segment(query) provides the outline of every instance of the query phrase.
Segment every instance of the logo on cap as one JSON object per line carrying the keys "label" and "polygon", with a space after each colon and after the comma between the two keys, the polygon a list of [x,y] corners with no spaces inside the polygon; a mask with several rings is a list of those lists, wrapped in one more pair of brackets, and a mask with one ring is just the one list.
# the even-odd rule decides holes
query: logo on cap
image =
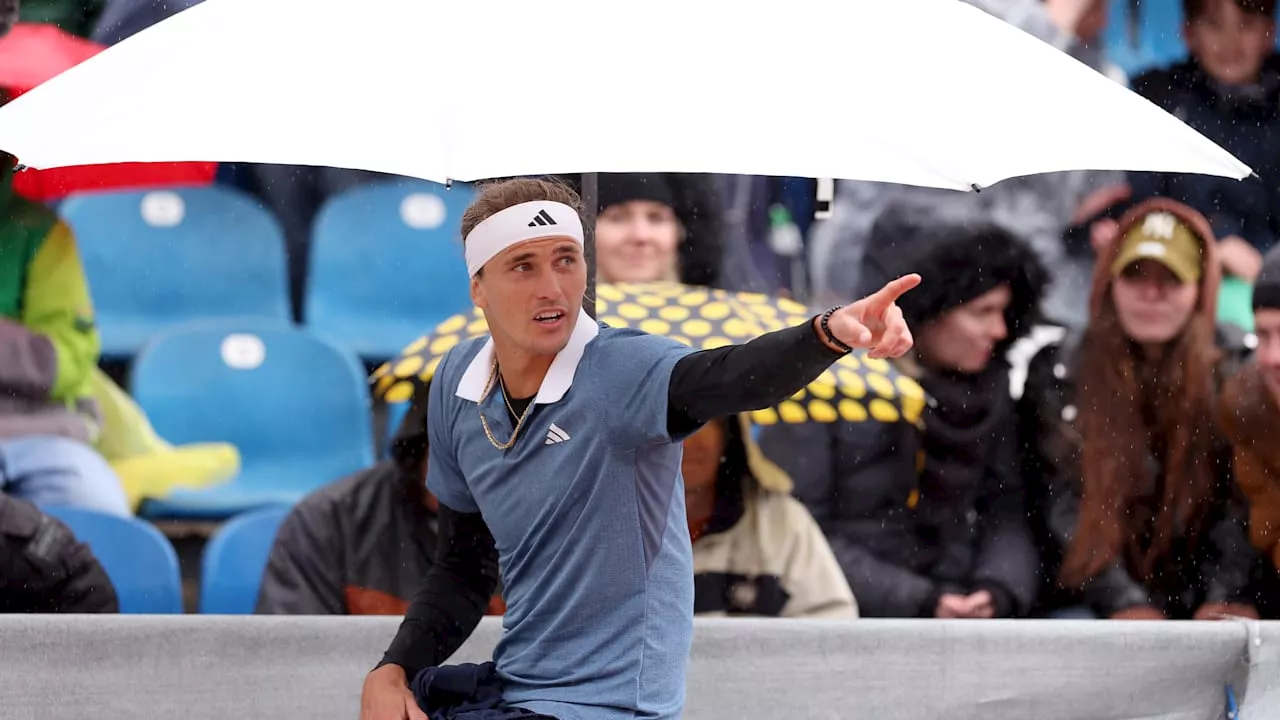
{"label": "logo on cap", "polygon": [[1152,241],[1145,241],[1136,245],[1134,251],[1139,256],[1155,258],[1158,257],[1164,257],[1167,253],[1167,249],[1165,245],[1161,243]]}
{"label": "logo on cap", "polygon": [[1173,238],[1178,222],[1176,217],[1169,213],[1162,212],[1150,214],[1145,218],[1142,233],[1150,237],[1157,238],[1168,241]]}
{"label": "logo on cap", "polygon": [[528,224],[529,227],[556,225],[556,221],[544,210],[539,211],[537,215]]}

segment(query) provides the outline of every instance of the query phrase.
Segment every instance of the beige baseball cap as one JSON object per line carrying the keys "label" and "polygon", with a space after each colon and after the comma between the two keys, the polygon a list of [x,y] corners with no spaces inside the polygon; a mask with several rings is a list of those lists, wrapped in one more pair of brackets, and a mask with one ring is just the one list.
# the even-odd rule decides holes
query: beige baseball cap
{"label": "beige baseball cap", "polygon": [[1118,276],[1132,263],[1145,259],[1150,259],[1161,263],[1184,283],[1199,283],[1203,270],[1201,241],[1192,228],[1171,212],[1159,210],[1147,214],[1140,223],[1135,223],[1120,240],[1119,250],[1110,268],[1112,276]]}

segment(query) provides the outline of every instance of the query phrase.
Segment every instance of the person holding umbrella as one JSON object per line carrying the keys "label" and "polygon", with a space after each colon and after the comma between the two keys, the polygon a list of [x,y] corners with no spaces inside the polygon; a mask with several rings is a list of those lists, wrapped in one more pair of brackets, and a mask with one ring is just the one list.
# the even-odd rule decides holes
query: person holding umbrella
{"label": "person holding umbrella", "polygon": [[[918,274],[898,278],[871,296],[747,343],[699,352],[671,339],[598,325],[581,308],[587,283],[580,198],[558,182],[518,178],[484,187],[464,216],[462,229],[474,303],[484,312],[491,336],[457,345],[441,362],[432,385],[428,425],[431,445],[427,485],[440,504],[438,556],[381,663],[366,677],[362,699],[362,720],[447,717],[461,702],[491,718],[678,718],[684,701],[684,668],[691,645],[693,602],[691,549],[681,488],[679,443],[708,420],[778,403],[803,387],[851,349],[866,348],[873,357],[898,357],[909,350],[913,340],[895,300],[921,282]],[[508,610],[494,663],[441,667],[477,626],[497,579],[500,564]]]}

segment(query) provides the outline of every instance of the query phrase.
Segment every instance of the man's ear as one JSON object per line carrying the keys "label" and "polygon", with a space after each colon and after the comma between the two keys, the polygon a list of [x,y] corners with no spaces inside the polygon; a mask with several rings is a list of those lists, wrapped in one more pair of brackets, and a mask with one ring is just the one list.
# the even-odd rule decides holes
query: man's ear
{"label": "man's ear", "polygon": [[470,294],[473,304],[482,310],[487,308],[487,302],[485,295],[484,288],[480,281],[480,275],[478,274],[470,279]]}

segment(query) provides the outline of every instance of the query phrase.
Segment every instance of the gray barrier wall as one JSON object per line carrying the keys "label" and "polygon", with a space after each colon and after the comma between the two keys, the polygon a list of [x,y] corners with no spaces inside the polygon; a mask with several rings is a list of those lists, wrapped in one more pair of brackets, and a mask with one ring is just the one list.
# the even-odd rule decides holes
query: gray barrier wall
{"label": "gray barrier wall", "polygon": [[[1244,720],[1280,719],[1280,622],[940,621],[861,620],[854,622],[698,619],[690,667],[686,716],[691,720],[871,718],[973,720],[1213,720],[1224,717],[1224,685],[1233,684]],[[225,617],[208,616],[0,616],[0,719],[22,720],[357,720],[362,678],[380,656],[398,624],[395,618]],[[500,630],[499,620],[489,617],[453,661],[487,660]]]}

